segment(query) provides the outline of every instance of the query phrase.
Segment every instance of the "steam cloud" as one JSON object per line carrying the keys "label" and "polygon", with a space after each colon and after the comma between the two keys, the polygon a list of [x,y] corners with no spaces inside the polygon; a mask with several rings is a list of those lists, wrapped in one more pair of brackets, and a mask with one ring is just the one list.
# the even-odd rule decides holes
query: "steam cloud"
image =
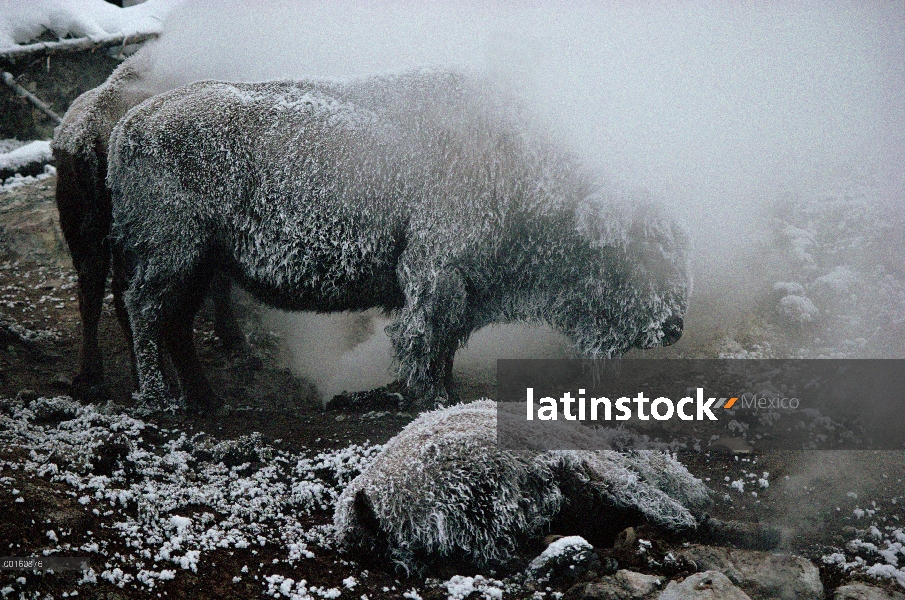
{"label": "steam cloud", "polygon": [[[706,342],[725,324],[752,310],[755,300],[749,290],[770,289],[763,249],[775,199],[812,194],[830,178],[855,176],[875,181],[881,199],[902,219],[905,153],[905,29],[905,7],[900,3],[821,3],[739,5],[731,2],[646,4],[554,2],[373,2],[329,1],[252,3],[236,1],[191,1],[171,14],[155,54],[155,75],[167,86],[199,79],[259,80],[283,77],[343,77],[423,65],[456,65],[489,73],[524,102],[537,120],[620,189],[644,190],[668,205],[694,236],[696,289],[684,339],[674,351]],[[389,344],[379,319],[372,322],[373,336],[349,337],[349,317],[271,314],[268,322],[283,331],[290,346],[292,367],[314,379],[324,394],[370,387],[389,380]],[[483,370],[497,357],[561,355],[564,343],[551,332],[507,327],[481,332],[472,340],[473,354],[460,357],[458,365]]]}

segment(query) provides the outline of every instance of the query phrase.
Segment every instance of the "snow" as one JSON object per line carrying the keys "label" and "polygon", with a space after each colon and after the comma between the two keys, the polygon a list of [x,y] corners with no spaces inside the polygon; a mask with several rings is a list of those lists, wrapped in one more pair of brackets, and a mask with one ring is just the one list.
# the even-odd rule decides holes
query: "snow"
{"label": "snow", "polygon": [[473,594],[477,593],[479,598],[483,600],[500,600],[503,596],[502,582],[491,579],[488,579],[481,575],[470,577],[456,575],[442,585],[446,587],[448,594],[448,600],[463,600]]}
{"label": "snow", "polygon": [[119,33],[129,36],[141,33],[159,33],[164,19],[171,10],[184,0],[152,0],[126,8],[120,8],[102,0],[0,0],[0,50],[10,46],[32,42],[48,30],[61,39],[69,37],[97,37]]}
{"label": "snow", "polygon": [[6,153],[0,154],[0,170],[7,170],[14,171],[32,163],[41,162],[49,162],[52,158],[52,153],[49,141],[38,140],[29,142],[14,149]]}
{"label": "snow", "polygon": [[[843,571],[853,573],[859,573],[880,579],[888,579],[896,582],[905,589],[905,537],[905,531],[900,527],[889,526],[881,527],[872,525],[866,530],[877,543],[854,539],[847,543],[844,552],[836,552],[822,556],[822,563],[829,565],[834,565]],[[856,518],[872,517],[876,512],[856,508]],[[898,521],[898,514],[894,517]]]}
{"label": "snow", "polygon": [[[95,513],[110,517],[110,531],[132,553],[142,556],[141,564],[114,550],[116,546],[88,531],[79,550],[96,556],[101,572],[86,571],[79,585],[92,585],[99,579],[120,587],[153,589],[156,581],[174,579],[184,570],[195,572],[209,554],[220,549],[272,545],[290,563],[315,557],[308,545],[331,546],[332,539],[324,525],[306,525],[314,513],[325,516],[344,487],[381,447],[352,446],[331,451],[294,454],[275,449],[263,443],[259,434],[221,442],[202,433],[189,434],[176,430],[164,430],[111,408],[109,412],[74,402],[69,397],[39,398],[29,403],[0,398],[0,445],[22,449],[29,458],[19,461],[0,460],[0,468],[20,468],[28,474],[67,486],[73,498],[88,497]],[[112,439],[130,449],[109,476],[93,473],[95,462]],[[319,597],[335,597],[340,590],[316,587],[304,588]],[[45,533],[49,540],[58,542],[63,533],[59,529]],[[149,429],[164,440],[153,444],[145,437]],[[301,592],[297,583],[291,593]]]}
{"label": "snow", "polygon": [[48,178],[56,174],[56,169],[51,165],[46,165],[43,173],[36,176],[24,176],[17,174],[0,182],[0,193],[4,193],[24,185],[28,185]]}

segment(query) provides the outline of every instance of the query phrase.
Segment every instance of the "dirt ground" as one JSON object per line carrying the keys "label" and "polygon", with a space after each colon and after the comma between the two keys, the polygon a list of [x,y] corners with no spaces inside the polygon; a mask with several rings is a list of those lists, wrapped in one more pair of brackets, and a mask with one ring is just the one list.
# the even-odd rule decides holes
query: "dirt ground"
{"label": "dirt ground", "polygon": [[[901,527],[905,472],[901,453],[779,453],[767,455],[727,452],[681,454],[680,459],[714,490],[714,517],[749,524],[767,524],[780,532],[775,546],[803,554],[819,565],[828,590],[849,577],[820,562],[821,556],[838,550],[854,537],[864,537],[869,523]],[[0,194],[0,398],[26,400],[68,394],[72,376],[76,373],[79,330],[74,271],[68,265],[53,206],[53,176]],[[312,383],[295,377],[284,368],[279,338],[261,329],[253,308],[246,301],[245,324],[258,364],[244,355],[227,355],[213,334],[210,319],[202,314],[197,323],[197,346],[214,388],[232,409],[203,419],[178,415],[147,418],[161,432],[205,432],[221,441],[259,432],[267,443],[284,452],[339,449],[352,445],[384,444],[414,417],[389,411],[376,417],[323,411]],[[289,566],[280,548],[271,546],[254,549],[224,549],[205,555],[196,572],[183,570],[171,581],[158,581],[153,591],[101,581],[92,586],[77,586],[78,573],[26,574],[27,583],[17,582],[21,572],[0,571],[0,584],[37,598],[78,589],[80,597],[117,599],[155,597],[186,598],[265,598],[266,587],[256,578],[275,573],[348,592],[342,581],[352,575],[358,579],[350,597],[397,597],[415,587],[423,598],[446,598],[445,589],[437,584],[456,572],[429,573],[434,583],[421,577],[407,578],[388,564],[368,565],[363,574],[362,557],[349,557],[329,548],[314,548],[315,558]],[[51,546],[45,530],[66,531],[66,540],[75,549],[89,539],[106,541],[108,554],[129,555],[130,549],[114,526],[121,514],[97,514],[76,501],[69,485],[7,467],[0,473],[19,494],[0,493],[0,554],[19,556],[38,555]],[[108,297],[101,323],[101,338],[110,401],[127,409],[132,403],[128,354]],[[493,380],[462,381],[467,399],[493,393]],[[683,539],[658,539],[655,531],[644,530],[661,555],[682,544]],[[8,464],[27,459],[27,452],[15,446],[1,446],[0,459]],[[623,557],[623,566],[643,571],[677,575],[647,562]],[[311,524],[330,524],[333,513],[324,509],[311,514]],[[844,490],[832,475],[841,469],[852,474]],[[855,516],[860,507],[869,509],[873,501],[872,523]],[[538,597],[530,586],[513,591],[513,597]],[[237,584],[232,577],[246,564],[251,571]],[[612,555],[613,548],[599,548],[601,555]]]}

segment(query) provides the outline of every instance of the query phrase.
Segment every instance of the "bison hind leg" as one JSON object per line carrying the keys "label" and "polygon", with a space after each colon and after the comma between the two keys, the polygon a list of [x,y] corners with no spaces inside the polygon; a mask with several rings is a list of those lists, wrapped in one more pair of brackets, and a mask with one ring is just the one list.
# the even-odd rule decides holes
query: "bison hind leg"
{"label": "bison hind leg", "polygon": [[98,326],[101,314],[106,280],[110,261],[108,238],[110,227],[110,202],[105,184],[106,165],[101,156],[86,158],[57,149],[55,153],[57,168],[56,203],[61,226],[78,278],[78,295],[82,334],[79,355],[79,371],[74,379],[73,394],[90,399],[98,399],[106,395],[103,386],[103,365],[98,340]]}
{"label": "bison hind leg", "polygon": [[[217,279],[223,276],[210,276],[211,268],[200,268],[195,270],[195,275],[185,280],[173,290],[169,310],[164,312],[165,319],[164,324],[165,332],[163,337],[166,349],[176,373],[186,407],[193,412],[203,414],[214,412],[222,405],[222,401],[213,391],[205,375],[194,344],[193,335],[193,319],[203,303],[212,279]],[[229,291],[228,279],[226,291]]]}
{"label": "bison hind leg", "polygon": [[216,274],[211,281],[209,297],[213,306],[214,332],[221,342],[224,350],[240,360],[242,364],[248,368],[255,370],[263,368],[263,362],[256,354],[253,348],[248,342],[237,318],[232,297],[232,282],[230,278],[222,274]]}
{"label": "bison hind leg", "polygon": [[472,326],[468,311],[468,301],[464,276],[456,269],[442,269],[429,278],[406,282],[404,288],[406,295],[406,305],[395,322],[387,330],[392,339],[400,376],[408,389],[407,397],[412,399],[415,409],[424,410],[455,403],[456,397],[451,393],[453,361],[456,351],[472,332]]}

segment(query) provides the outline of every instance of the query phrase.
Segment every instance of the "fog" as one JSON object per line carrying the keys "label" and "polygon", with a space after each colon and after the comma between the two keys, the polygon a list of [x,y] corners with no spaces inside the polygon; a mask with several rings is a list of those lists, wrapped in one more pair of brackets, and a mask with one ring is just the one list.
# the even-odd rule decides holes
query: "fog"
{"label": "fog", "polygon": [[[760,246],[774,199],[809,193],[833,177],[863,177],[879,183],[885,200],[901,207],[905,158],[905,5],[899,2],[700,3],[456,2],[192,2],[171,13],[155,55],[156,75],[171,85],[197,79],[259,80],[280,77],[345,77],[421,65],[455,65],[490,74],[525,103],[534,118],[615,187],[645,192],[665,203],[690,231],[694,240],[695,293],[685,335],[692,341],[751,309],[753,297],[749,292],[771,282],[757,280],[764,264]],[[369,386],[389,378],[389,346],[378,322],[375,335],[353,350],[341,320],[272,313],[267,322],[282,331],[289,344],[288,362],[298,371],[314,378],[324,393]],[[534,356],[561,352],[562,339],[542,330],[499,328],[479,333],[458,364],[482,368],[496,356]]]}

